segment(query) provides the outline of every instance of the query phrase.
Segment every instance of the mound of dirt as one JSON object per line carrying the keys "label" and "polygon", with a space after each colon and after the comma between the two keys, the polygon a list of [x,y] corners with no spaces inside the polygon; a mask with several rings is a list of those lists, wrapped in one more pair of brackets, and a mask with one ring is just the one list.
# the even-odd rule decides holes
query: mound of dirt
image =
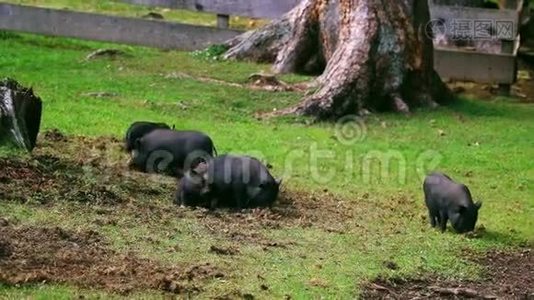
{"label": "mound of dirt", "polygon": [[378,280],[368,285],[363,292],[362,298],[367,299],[464,299],[468,298],[481,299],[534,299],[534,250],[528,249],[516,252],[507,252],[497,251],[491,252],[474,260],[486,268],[486,275],[483,281],[449,281],[436,278],[413,280]]}
{"label": "mound of dirt", "polygon": [[172,266],[165,266],[150,260],[140,258],[132,254],[126,255],[121,255],[107,248],[105,243],[98,233],[93,231],[79,232],[66,231],[60,228],[48,228],[26,227],[18,228],[9,225],[0,227],[0,283],[11,285],[48,282],[74,284],[82,287],[95,288],[101,288],[114,292],[127,293],[133,291],[152,289],[175,293],[190,293],[199,291],[206,280],[224,277],[223,273],[210,264],[203,264],[186,267]]}
{"label": "mound of dirt", "polygon": [[113,192],[107,185],[100,185],[96,182],[91,182],[92,178],[89,178],[86,170],[80,165],[60,159],[59,157],[47,155],[37,155],[31,160],[25,161],[17,158],[11,159],[0,158],[0,168],[3,172],[0,176],[0,184],[2,191],[0,195],[0,199],[24,202],[35,200],[42,203],[47,203],[59,199],[64,199],[73,201],[103,203],[116,203],[122,201],[121,197]]}
{"label": "mound of dirt", "polygon": [[55,129],[46,132],[39,138],[38,147],[34,150],[35,155],[31,159],[13,158],[0,158],[0,168],[2,172],[0,176],[0,199],[24,202],[33,200],[42,203],[51,203],[60,199],[70,201],[112,205],[125,202],[133,196],[139,197],[164,195],[169,196],[170,191],[174,191],[174,182],[162,181],[157,185],[144,174],[130,172],[126,166],[127,156],[121,149],[122,145],[118,139],[111,137],[88,137],[68,136]]}

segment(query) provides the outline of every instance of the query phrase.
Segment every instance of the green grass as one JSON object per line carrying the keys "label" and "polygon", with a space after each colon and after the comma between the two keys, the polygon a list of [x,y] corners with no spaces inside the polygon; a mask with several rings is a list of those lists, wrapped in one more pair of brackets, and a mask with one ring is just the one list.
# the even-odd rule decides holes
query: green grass
{"label": "green grass", "polygon": [[[132,212],[117,217],[117,225],[98,225],[93,222],[98,216],[91,206],[62,202],[46,205],[0,202],[1,215],[18,219],[22,224],[55,225],[75,229],[96,229],[109,239],[118,251],[129,249],[149,258],[173,262],[210,261],[230,272],[230,279],[210,282],[203,293],[205,297],[236,291],[250,292],[260,298],[282,298],[286,293],[298,300],[318,296],[348,298],[357,296],[361,284],[380,275],[408,277],[431,273],[453,278],[477,278],[480,269],[460,257],[464,249],[479,251],[500,247],[516,246],[534,243],[534,141],[531,137],[534,131],[533,106],[518,104],[507,98],[488,102],[466,99],[435,111],[418,111],[410,118],[390,114],[374,115],[366,122],[362,141],[344,145],[335,139],[335,129],[333,124],[308,125],[292,118],[258,121],[252,115],[257,111],[265,111],[288,106],[299,101],[301,94],[256,91],[190,79],[165,76],[176,72],[240,83],[244,83],[250,73],[269,70],[269,66],[246,63],[212,61],[194,57],[189,53],[113,45],[131,55],[123,58],[85,61],[85,56],[93,50],[112,45],[67,39],[21,35],[4,38],[0,50],[0,75],[13,77],[36,92],[44,101],[42,131],[56,127],[68,134],[92,136],[107,135],[121,137],[131,122],[142,119],[168,122],[180,129],[191,128],[203,130],[213,137],[219,152],[253,153],[265,156],[288,188],[320,191],[327,187],[329,191],[349,200],[362,214],[348,223],[355,226],[345,234],[338,234],[315,228],[286,227],[262,229],[261,234],[271,239],[292,242],[296,245],[265,252],[257,245],[241,245],[241,255],[234,257],[220,257],[201,250],[214,243],[229,244],[223,236],[209,232],[199,219],[190,217],[140,224]],[[437,168],[468,184],[474,196],[484,201],[478,224],[485,226],[487,233],[477,240],[450,233],[441,234],[429,228],[423,203],[418,162],[422,162],[422,169]],[[20,288],[0,287],[0,296],[14,299],[29,296],[39,299],[67,298],[79,292],[73,287],[43,285]],[[381,177],[378,163],[371,164],[369,181],[365,174],[365,158],[374,153],[383,160],[388,151],[399,158],[391,163],[392,169]],[[94,91],[116,92],[119,96],[99,99],[82,95]],[[332,153],[333,158],[321,158],[314,164],[312,152],[314,148]],[[334,175],[327,183],[312,175],[315,169],[326,175],[331,169]],[[390,259],[400,265],[397,271],[388,270],[383,264]],[[169,199],[157,199],[155,203],[161,207],[173,207]],[[436,164],[420,155],[427,150],[433,151]],[[178,243],[182,250],[178,253],[168,253],[166,249]],[[325,281],[326,287],[310,286],[311,279]],[[283,78],[289,81],[302,81],[308,78],[291,75]],[[141,238],[147,235],[160,242],[155,245]],[[405,180],[395,174],[405,166]],[[82,5],[77,1],[66,1],[60,5]],[[260,291],[262,281],[270,287],[268,291]],[[110,1],[101,1],[110,5],[121,5]],[[291,171],[283,167],[292,163]],[[104,292],[90,291],[96,295]]]}

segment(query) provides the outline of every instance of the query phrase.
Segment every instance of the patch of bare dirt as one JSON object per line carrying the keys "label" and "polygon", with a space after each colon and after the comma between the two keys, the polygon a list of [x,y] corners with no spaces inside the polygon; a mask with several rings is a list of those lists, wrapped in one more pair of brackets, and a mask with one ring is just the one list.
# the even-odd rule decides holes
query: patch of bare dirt
{"label": "patch of bare dirt", "polygon": [[168,195],[168,191],[174,188],[174,183],[162,180],[156,185],[147,175],[128,171],[126,164],[128,158],[122,150],[122,142],[112,137],[88,137],[68,136],[55,129],[44,132],[39,138],[38,145],[31,159],[13,158],[0,158],[0,168],[2,172],[0,176],[0,199],[27,202],[33,200],[43,203],[50,203],[59,199],[70,201],[112,205],[126,202],[133,197]]}
{"label": "patch of bare dirt", "polygon": [[345,234],[355,229],[354,221],[358,219],[358,210],[363,208],[326,191],[320,192],[307,192],[293,189],[282,191],[280,197],[271,209],[247,209],[236,211],[222,209],[211,211],[204,209],[197,209],[194,214],[209,231],[219,235],[223,234],[229,239],[238,243],[248,243],[262,246],[266,251],[272,248],[283,248],[293,245],[294,241],[273,241],[258,233],[267,228],[275,229],[295,227],[308,228],[316,228],[330,233]]}
{"label": "patch of bare dirt", "polygon": [[534,299],[534,249],[526,249],[516,252],[493,251],[473,260],[485,267],[487,273],[483,281],[452,281],[433,278],[414,280],[377,280],[366,287],[362,295],[362,299],[464,299],[468,298],[479,299]]}
{"label": "patch of bare dirt", "polygon": [[268,239],[259,232],[266,228],[311,227],[337,234],[344,234],[356,228],[354,222],[361,219],[358,209],[366,209],[361,205],[355,205],[350,201],[338,197],[327,191],[313,192],[294,189],[283,189],[277,202],[272,209],[251,209],[239,211],[220,210],[212,211],[200,209],[182,209],[172,204],[176,191],[177,185],[174,179],[162,176],[145,174],[128,170],[127,163],[128,157],[122,148],[122,141],[113,137],[88,137],[67,135],[54,128],[41,134],[32,159],[12,158],[0,158],[0,167],[3,171],[0,177],[0,200],[27,202],[31,201],[53,205],[58,201],[69,201],[88,204],[98,215],[93,222],[98,225],[117,225],[126,213],[146,226],[158,228],[178,218],[195,218],[215,236],[225,235],[231,242],[257,244],[266,251],[272,249],[292,246],[293,241]]}
{"label": "patch of bare dirt", "polygon": [[37,155],[30,161],[19,159],[12,159],[0,158],[0,168],[3,172],[0,176],[0,185],[2,188],[0,194],[2,200],[13,200],[23,202],[34,200],[42,203],[46,203],[58,199],[63,199],[81,202],[108,203],[117,203],[123,200],[110,186],[101,185],[97,182],[93,182],[81,165],[73,164],[66,162],[55,156],[43,155]]}
{"label": "patch of bare dirt", "polygon": [[206,280],[226,276],[213,265],[207,264],[195,265],[186,267],[180,266],[165,266],[160,263],[138,257],[132,254],[125,255],[119,254],[107,248],[106,243],[99,234],[93,231],[77,232],[67,231],[60,228],[16,227],[9,225],[0,227],[0,283],[11,285],[48,282],[74,284],[81,287],[100,288],[113,292],[128,293],[132,291],[151,289],[180,294],[200,291]]}

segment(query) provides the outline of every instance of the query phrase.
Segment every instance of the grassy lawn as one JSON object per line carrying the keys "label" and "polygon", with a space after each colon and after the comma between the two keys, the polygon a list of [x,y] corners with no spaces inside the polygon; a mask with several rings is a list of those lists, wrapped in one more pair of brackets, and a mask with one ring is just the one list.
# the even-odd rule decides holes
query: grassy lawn
{"label": "grassy lawn", "polygon": [[[499,99],[489,102],[472,99],[462,99],[448,107],[432,111],[418,111],[410,118],[389,114],[373,115],[355,130],[358,140],[338,141],[334,124],[308,124],[302,120],[289,118],[259,121],[253,117],[254,112],[289,106],[303,97],[297,92],[276,92],[261,91],[196,80],[195,77],[208,77],[235,83],[244,83],[250,73],[269,70],[269,66],[246,63],[213,61],[182,52],[112,45],[127,52],[128,56],[111,59],[84,60],[87,54],[108,44],[26,35],[3,35],[0,51],[0,75],[13,77],[36,92],[44,101],[42,131],[56,128],[65,134],[90,137],[109,136],[121,138],[131,122],[143,119],[167,122],[181,129],[200,129],[212,136],[220,153],[248,153],[260,156],[271,163],[275,174],[284,177],[284,190],[323,195],[325,189],[342,204],[334,213],[315,218],[322,226],[257,226],[252,230],[267,239],[288,243],[287,247],[264,251],[257,244],[238,244],[241,254],[234,256],[219,256],[206,251],[213,244],[231,245],[235,242],[216,229],[210,231],[202,218],[195,218],[195,212],[186,210],[182,218],[168,217],[141,223],[138,214],[118,205],[115,224],[101,225],[94,221],[99,218],[98,207],[55,198],[45,206],[32,200],[24,204],[0,199],[0,216],[19,220],[21,225],[54,226],[71,229],[92,229],[102,234],[117,252],[132,251],[143,257],[167,263],[211,262],[226,271],[225,280],[213,279],[204,286],[201,295],[205,298],[236,292],[250,293],[259,298],[281,298],[290,294],[294,300],[320,296],[346,299],[359,295],[362,284],[379,276],[408,278],[431,274],[458,279],[475,279],[481,275],[480,268],[463,257],[465,252],[534,244],[534,141],[531,137],[534,131],[533,106],[519,104],[510,99]],[[486,229],[477,239],[448,232],[443,234],[429,228],[422,196],[422,174],[430,168],[439,169],[468,185],[475,198],[483,201],[478,224]],[[48,284],[19,288],[0,286],[0,297],[14,299],[29,296],[38,299],[61,299],[82,293],[96,297],[109,294],[99,290],[80,290],[73,286]],[[132,204],[178,210],[172,204],[173,183],[161,178],[149,184],[167,189],[163,197],[134,197]],[[103,11],[123,11],[126,15],[138,12],[114,1],[65,1],[54,1],[54,7],[92,8],[96,2]],[[114,92],[117,96],[98,98],[85,95],[90,92]],[[390,156],[391,168],[382,173],[378,161],[387,162]],[[303,81],[308,78],[290,75],[282,78],[290,82]],[[47,1],[9,1],[43,5]],[[170,252],[166,249],[180,243],[180,251]],[[148,291],[138,297],[157,296],[157,292]],[[392,261],[399,266],[394,271],[385,264]],[[326,228],[342,226],[342,234]],[[65,148],[61,155],[68,157],[74,152]],[[342,218],[343,211],[350,212],[350,218]],[[305,203],[309,199],[302,197],[296,202]],[[375,157],[370,165],[366,160]],[[186,74],[192,77],[172,75]]]}

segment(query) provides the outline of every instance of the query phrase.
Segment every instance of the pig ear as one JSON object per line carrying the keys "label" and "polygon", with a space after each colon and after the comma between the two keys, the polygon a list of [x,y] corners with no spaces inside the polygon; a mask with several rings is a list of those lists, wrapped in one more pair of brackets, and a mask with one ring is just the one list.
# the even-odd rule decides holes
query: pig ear
{"label": "pig ear", "polygon": [[139,149],[137,150],[141,149],[141,138],[140,140],[139,138],[135,140],[134,143],[134,149]]}
{"label": "pig ear", "polygon": [[475,206],[477,209],[477,210],[481,208],[482,204],[482,202],[481,201],[477,201],[475,204]]}

